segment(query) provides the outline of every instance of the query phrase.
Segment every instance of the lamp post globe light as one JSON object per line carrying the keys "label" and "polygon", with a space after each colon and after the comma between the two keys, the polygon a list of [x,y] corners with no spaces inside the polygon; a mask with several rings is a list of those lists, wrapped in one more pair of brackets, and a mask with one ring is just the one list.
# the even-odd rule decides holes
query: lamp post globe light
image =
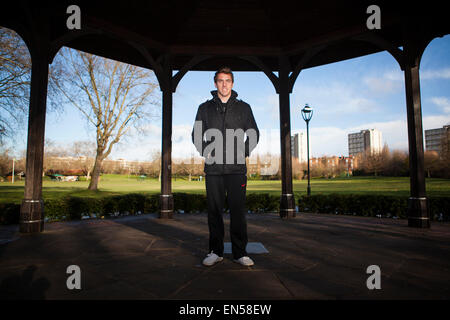
{"label": "lamp post globe light", "polygon": [[307,103],[304,108],[301,111],[302,116],[306,123],[307,129],[307,163],[308,179],[307,194],[309,197],[311,193],[310,180],[310,168],[309,149],[309,122],[311,119],[313,114],[313,110]]}

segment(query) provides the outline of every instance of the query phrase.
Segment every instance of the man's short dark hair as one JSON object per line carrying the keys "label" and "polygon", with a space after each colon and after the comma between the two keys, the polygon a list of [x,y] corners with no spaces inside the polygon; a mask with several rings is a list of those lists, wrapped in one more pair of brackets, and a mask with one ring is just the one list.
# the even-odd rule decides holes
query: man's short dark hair
{"label": "man's short dark hair", "polygon": [[218,74],[222,73],[231,75],[232,81],[234,84],[234,77],[232,72],[230,68],[228,67],[223,67],[219,69],[215,74],[214,78],[214,82],[216,82]]}

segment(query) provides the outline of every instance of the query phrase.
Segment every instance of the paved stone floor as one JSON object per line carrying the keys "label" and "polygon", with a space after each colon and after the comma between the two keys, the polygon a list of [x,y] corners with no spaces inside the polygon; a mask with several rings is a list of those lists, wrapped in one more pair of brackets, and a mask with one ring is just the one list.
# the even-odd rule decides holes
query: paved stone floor
{"label": "paved stone floor", "polygon": [[[0,299],[32,298],[45,299],[255,299],[440,299],[450,299],[450,224],[434,222],[430,229],[416,229],[407,227],[407,221],[361,217],[309,214],[298,214],[295,219],[283,220],[276,214],[251,214],[247,216],[249,241],[262,243],[269,253],[251,255],[256,266],[244,267],[233,262],[230,254],[226,254],[224,261],[212,267],[203,267],[201,262],[207,252],[208,234],[206,214],[176,214],[173,220],[159,220],[155,214],[113,219],[47,223],[42,234],[24,235],[18,234],[18,226],[0,226]],[[81,271],[81,290],[68,290],[66,284],[68,276],[66,272],[69,265],[78,265]],[[365,284],[369,276],[365,271],[369,265],[379,265],[381,272],[381,289],[369,290]],[[225,214],[226,230],[225,241],[229,241],[229,219]]]}

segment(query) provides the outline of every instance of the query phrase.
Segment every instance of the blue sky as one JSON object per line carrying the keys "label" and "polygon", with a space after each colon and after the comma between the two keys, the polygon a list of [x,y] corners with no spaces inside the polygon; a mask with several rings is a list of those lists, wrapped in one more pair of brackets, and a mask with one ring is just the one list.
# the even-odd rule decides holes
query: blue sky
{"label": "blue sky", "polygon": [[[364,129],[376,128],[382,132],[383,140],[391,149],[408,150],[405,93],[403,73],[394,58],[389,53],[384,52],[304,70],[299,74],[291,96],[291,133],[305,131],[305,124],[300,114],[300,109],[307,103],[316,110],[310,124],[311,156],[336,155],[348,155],[347,142],[347,134]],[[432,40],[424,53],[421,64],[421,89],[423,124],[423,130],[440,127],[450,123],[450,35]],[[239,97],[251,105],[256,121],[261,132],[261,140],[254,153],[280,154],[279,130],[278,97],[271,83],[262,72],[236,72],[234,90],[238,92]],[[210,98],[210,91],[214,89],[213,72],[189,72],[181,81],[174,96],[172,150],[173,157],[199,156],[190,140],[190,135],[198,105]],[[93,131],[73,106],[66,106],[64,114],[48,113],[46,127],[46,138],[62,144],[77,140],[93,139]],[[161,149],[161,117],[147,124],[145,136],[132,135],[114,149],[110,158],[125,158],[129,160],[148,160],[153,152]],[[25,146],[26,134],[21,140]]]}

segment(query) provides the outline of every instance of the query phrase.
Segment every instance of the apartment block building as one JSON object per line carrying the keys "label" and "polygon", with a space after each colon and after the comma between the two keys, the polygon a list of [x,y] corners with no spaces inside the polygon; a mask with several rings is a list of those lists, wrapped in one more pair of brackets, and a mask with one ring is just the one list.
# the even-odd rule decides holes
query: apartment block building
{"label": "apartment block building", "polygon": [[382,134],[380,130],[374,129],[366,129],[356,133],[352,133],[348,134],[348,150],[349,156],[354,156],[360,153],[367,151],[371,153],[378,153],[382,151]]}
{"label": "apartment block building", "polygon": [[[298,132],[300,133],[295,133],[291,138],[291,154],[293,158],[297,158],[299,162],[306,162],[307,160],[307,140],[306,133],[304,132]],[[311,155],[311,146],[310,148],[310,157]]]}
{"label": "apartment block building", "polygon": [[443,143],[447,143],[447,147],[449,145],[450,137],[450,125],[446,125],[441,128],[440,128],[425,130],[425,150],[428,151],[435,151],[440,154],[442,150],[443,144]]}

